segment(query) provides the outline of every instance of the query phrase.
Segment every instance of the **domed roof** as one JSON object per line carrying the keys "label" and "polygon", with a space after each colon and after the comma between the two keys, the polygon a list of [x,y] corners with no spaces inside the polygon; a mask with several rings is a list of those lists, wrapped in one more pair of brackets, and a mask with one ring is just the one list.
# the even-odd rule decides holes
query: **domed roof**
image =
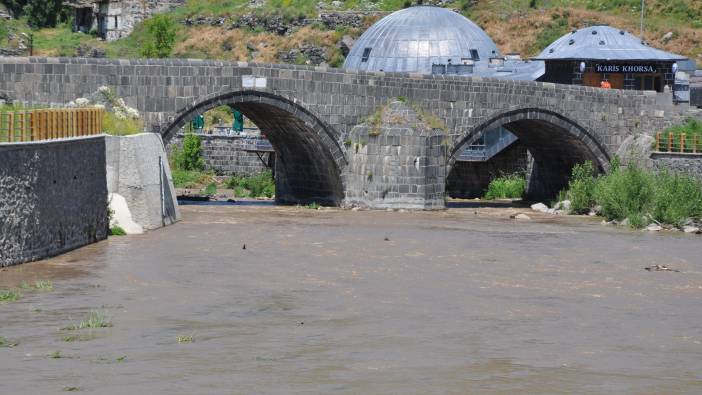
{"label": "domed roof", "polygon": [[685,60],[683,56],[673,54],[650,47],[642,42],[640,38],[622,30],[607,26],[593,26],[572,31],[552,43],[534,59],[539,60],[578,60],[582,59],[609,60],[623,60],[627,61],[640,60],[652,61],[656,60],[665,61]]}
{"label": "domed roof", "polygon": [[486,62],[492,57],[499,56],[499,50],[493,41],[480,27],[460,14],[444,8],[429,6],[415,6],[392,13],[374,24],[357,40],[346,59],[343,67],[350,70],[398,72],[411,72],[431,74],[433,64],[447,64],[450,59],[455,64],[462,63],[463,59]]}

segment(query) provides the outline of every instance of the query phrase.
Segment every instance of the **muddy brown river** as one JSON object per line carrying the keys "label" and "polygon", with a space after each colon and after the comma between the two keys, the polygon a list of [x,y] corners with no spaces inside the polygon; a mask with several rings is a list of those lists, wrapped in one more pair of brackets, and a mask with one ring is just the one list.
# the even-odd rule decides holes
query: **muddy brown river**
{"label": "muddy brown river", "polygon": [[[39,280],[52,280],[53,290],[22,289],[20,299],[0,304],[0,336],[15,347],[0,347],[0,394],[57,394],[66,391],[99,394],[702,394],[702,237],[677,233],[647,233],[601,226],[596,219],[546,216],[530,212],[530,222],[508,219],[518,209],[467,207],[438,212],[377,212],[309,209],[292,207],[182,206],[183,222],[139,236],[116,237],[45,261],[0,270],[0,290]],[[91,311],[101,315],[106,327],[76,329]],[[643,270],[651,265],[664,265],[680,272]]]}

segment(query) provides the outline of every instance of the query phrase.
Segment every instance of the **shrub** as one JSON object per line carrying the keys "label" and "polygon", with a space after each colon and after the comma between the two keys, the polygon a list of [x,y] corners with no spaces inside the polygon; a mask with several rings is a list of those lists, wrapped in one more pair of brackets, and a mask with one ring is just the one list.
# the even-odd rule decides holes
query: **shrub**
{"label": "shrub", "polygon": [[127,234],[125,230],[121,227],[119,225],[115,225],[109,229],[110,233],[110,235],[115,236],[123,236]]}
{"label": "shrub", "polygon": [[204,169],[204,159],[202,158],[201,147],[201,141],[200,137],[192,133],[185,134],[185,136],[182,149],[174,148],[173,156],[175,168],[179,170],[194,171],[200,171]]}
{"label": "shrub", "polygon": [[659,222],[678,226],[682,226],[686,219],[691,218],[698,218],[702,217],[702,182],[699,180],[687,174],[664,172],[657,174],[652,213],[652,218]]}
{"label": "shrub", "polygon": [[271,170],[267,170],[251,177],[244,177],[234,176],[225,182],[225,185],[229,188],[234,189],[235,196],[244,197],[265,197],[272,198],[275,194],[275,185],[273,176]]}
{"label": "shrub", "polygon": [[525,192],[526,182],[524,176],[517,174],[511,174],[513,175],[502,176],[494,179],[490,182],[485,198],[490,200],[494,199],[509,198],[521,198]]}
{"label": "shrub", "polygon": [[209,183],[205,189],[204,194],[208,196],[212,196],[216,194],[217,188],[216,183]]}
{"label": "shrub", "polygon": [[210,183],[213,179],[213,174],[210,172],[204,172],[196,170],[189,170],[173,169],[172,174],[174,186],[178,188],[196,188],[201,185]]}
{"label": "shrub", "polygon": [[103,132],[112,135],[121,136],[137,134],[142,132],[144,128],[143,120],[135,119],[127,117],[123,119],[119,118],[114,113],[106,112],[103,118]]}
{"label": "shrub", "polygon": [[635,162],[630,162],[628,166],[622,169],[614,163],[610,173],[600,178],[597,182],[595,193],[596,202],[600,205],[602,214],[609,220],[622,220],[629,217],[633,227],[635,217],[650,213],[653,201],[655,188],[654,186],[655,180],[652,172],[641,169]]}
{"label": "shrub", "polygon": [[146,40],[142,45],[141,53],[143,57],[156,58],[165,58],[170,56],[176,41],[176,24],[173,19],[166,15],[160,14],[144,22],[144,26],[147,33]]}
{"label": "shrub", "polygon": [[596,183],[594,166],[591,161],[587,161],[577,165],[572,169],[572,176],[568,186],[568,190],[565,197],[571,202],[571,212],[577,214],[583,214],[588,213],[591,208],[595,206],[595,195],[594,195]]}

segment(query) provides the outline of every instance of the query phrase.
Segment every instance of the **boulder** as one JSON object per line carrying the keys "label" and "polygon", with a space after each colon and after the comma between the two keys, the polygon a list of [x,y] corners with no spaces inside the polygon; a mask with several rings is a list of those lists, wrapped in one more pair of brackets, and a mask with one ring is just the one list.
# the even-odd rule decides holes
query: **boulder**
{"label": "boulder", "polygon": [[531,220],[531,219],[528,215],[521,213],[519,214],[510,216],[510,218],[518,220]]}
{"label": "boulder", "polygon": [[663,228],[659,225],[655,223],[651,223],[653,224],[649,224],[646,228],[647,231],[661,231]]}
{"label": "boulder", "polygon": [[544,213],[548,212],[549,208],[545,204],[541,203],[537,203],[530,206],[532,210]]}
{"label": "boulder", "polygon": [[692,233],[697,234],[701,232],[700,228],[693,226],[685,226],[682,230],[686,233]]}
{"label": "boulder", "polygon": [[559,211],[563,211],[567,212],[570,211],[571,206],[571,202],[569,200],[565,200],[557,203],[556,204],[554,207],[555,210]]}
{"label": "boulder", "polygon": [[653,166],[653,162],[650,157],[655,140],[652,136],[645,134],[639,134],[627,137],[622,143],[616,154],[621,160],[621,164],[625,165],[631,162],[636,163],[642,167],[650,170]]}

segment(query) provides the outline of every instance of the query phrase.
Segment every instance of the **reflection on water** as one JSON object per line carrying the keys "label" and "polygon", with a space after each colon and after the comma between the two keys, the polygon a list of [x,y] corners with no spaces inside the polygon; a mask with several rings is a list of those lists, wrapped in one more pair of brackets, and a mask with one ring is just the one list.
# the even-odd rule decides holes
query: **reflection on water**
{"label": "reflection on water", "polygon": [[[54,394],[75,387],[87,393],[184,394],[366,394],[569,393],[702,394],[702,270],[700,237],[677,234],[651,234],[604,227],[591,220],[531,215],[534,221],[518,222],[508,217],[521,209],[474,206],[438,212],[355,212],[333,209],[311,210],[300,207],[263,207],[254,204],[233,206],[184,206],[182,223],[139,236],[116,237],[50,260],[9,268],[0,272],[0,288],[17,287],[24,281],[54,280],[54,291],[24,290],[21,300],[0,305],[0,336],[20,345],[0,350],[0,393]],[[80,322],[91,310],[103,312],[114,326],[70,331],[60,329]],[[643,267],[659,263],[682,272],[646,272]]]}

